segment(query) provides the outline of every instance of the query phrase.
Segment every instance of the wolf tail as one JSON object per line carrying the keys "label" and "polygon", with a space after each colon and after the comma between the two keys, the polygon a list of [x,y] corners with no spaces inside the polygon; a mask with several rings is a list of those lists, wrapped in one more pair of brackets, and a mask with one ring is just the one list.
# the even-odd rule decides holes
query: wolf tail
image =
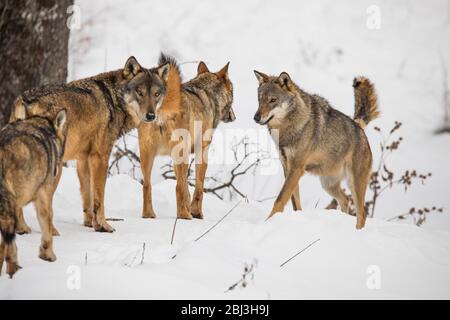
{"label": "wolf tail", "polygon": [[8,191],[1,177],[0,179],[0,230],[3,240],[8,245],[13,241],[15,237],[16,221],[15,208],[13,195]]}
{"label": "wolf tail", "polygon": [[380,116],[380,111],[378,105],[378,100],[376,91],[374,86],[372,82],[367,78],[361,76],[354,78],[353,83],[355,102],[355,106],[354,121],[363,129],[373,120]]}

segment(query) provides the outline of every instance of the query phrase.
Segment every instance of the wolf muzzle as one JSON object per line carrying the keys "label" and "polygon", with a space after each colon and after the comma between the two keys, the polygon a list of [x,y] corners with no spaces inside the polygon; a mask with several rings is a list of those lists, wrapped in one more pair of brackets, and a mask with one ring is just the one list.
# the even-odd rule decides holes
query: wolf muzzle
{"label": "wolf muzzle", "polygon": [[152,111],[150,112],[148,112],[145,116],[145,117],[144,121],[147,122],[151,122],[155,120],[156,116],[154,112]]}
{"label": "wolf muzzle", "polygon": [[236,118],[236,117],[233,110],[230,108],[228,112],[222,117],[222,121],[225,123],[233,122]]}

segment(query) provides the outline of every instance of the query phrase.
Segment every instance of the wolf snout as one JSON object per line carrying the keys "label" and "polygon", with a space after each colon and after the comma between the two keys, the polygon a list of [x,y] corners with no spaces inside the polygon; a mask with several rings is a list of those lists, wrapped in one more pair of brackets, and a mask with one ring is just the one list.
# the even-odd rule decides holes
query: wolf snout
{"label": "wolf snout", "polygon": [[253,119],[254,119],[255,122],[259,124],[261,120],[261,117],[259,113],[256,113]]}
{"label": "wolf snout", "polygon": [[148,112],[145,116],[145,120],[146,122],[150,122],[154,120],[155,120],[156,116],[154,112],[152,111]]}

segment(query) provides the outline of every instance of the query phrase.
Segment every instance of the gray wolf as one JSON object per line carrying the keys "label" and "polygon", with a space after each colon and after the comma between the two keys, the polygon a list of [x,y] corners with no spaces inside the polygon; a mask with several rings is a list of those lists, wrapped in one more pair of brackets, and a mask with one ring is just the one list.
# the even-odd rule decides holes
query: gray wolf
{"label": "gray wolf", "polygon": [[[24,108],[27,116],[40,115],[53,118],[63,106],[67,111],[68,134],[63,161],[77,160],[77,171],[80,183],[80,190],[82,196],[85,226],[91,227],[100,232],[113,232],[114,230],[106,221],[104,210],[104,192],[107,175],[109,157],[115,141],[122,135],[135,128],[142,122],[150,122],[156,119],[155,111],[161,104],[166,93],[165,83],[167,78],[169,68],[168,64],[150,70],[142,67],[134,57],[129,57],[123,69],[100,74],[89,78],[75,81],[62,85],[54,85],[33,89],[25,92],[16,99],[14,110]],[[28,232],[25,221],[21,218],[19,222],[19,230]],[[14,111],[10,120],[15,121]]]}
{"label": "gray wolf", "polygon": [[275,213],[282,212],[290,197],[293,204],[294,210],[301,210],[301,206],[299,190],[299,180],[306,171],[320,177],[321,184],[325,191],[337,200],[343,213],[349,211],[349,201],[341,187],[341,181],[346,178],[356,207],[357,217],[356,229],[364,228],[366,217],[364,206],[365,195],[370,176],[372,163],[372,153],[367,138],[363,129],[369,122],[379,116],[379,112],[376,93],[373,85],[367,78],[361,77],[355,78],[353,83],[355,98],[355,113],[353,119],[333,108],[327,100],[317,95],[307,93],[298,87],[287,73],[283,72],[278,76],[269,76],[263,73],[254,71],[259,82],[258,93],[259,106],[253,120],[261,125],[266,125],[271,133],[278,132],[278,148],[285,176],[285,181],[268,218],[272,217]]}
{"label": "gray wolf", "polygon": [[[170,65],[167,84],[167,94],[161,106],[157,111],[158,120],[152,123],[143,123],[138,127],[140,149],[141,167],[144,181],[143,188],[143,218],[155,218],[156,214],[153,209],[150,176],[154,159],[158,155],[172,155],[177,182],[176,188],[177,210],[177,217],[182,219],[203,218],[202,206],[204,181],[207,168],[207,162],[208,150],[214,129],[222,122],[230,122],[236,119],[232,108],[233,96],[233,86],[228,75],[228,62],[219,72],[211,72],[203,61],[199,63],[196,77],[188,82],[182,83],[180,72],[177,63],[173,58],[162,54],[159,63]],[[196,185],[191,204],[187,180],[189,153],[195,153],[195,165]],[[174,134],[180,129],[189,133],[182,141],[174,138]],[[180,151],[177,147],[182,144]]]}
{"label": "gray wolf", "polygon": [[[29,203],[34,202],[42,234],[39,255],[41,259],[48,261],[55,261],[56,257],[53,251],[52,218],[53,214],[52,203],[55,182],[63,155],[66,137],[66,110],[60,110],[53,122],[46,118],[33,116],[25,120],[19,120],[11,124],[6,125],[0,132],[0,229],[2,237],[0,247],[0,273],[5,259],[7,272],[11,278],[19,268],[15,238],[18,215],[22,213],[22,207]],[[25,118],[25,109],[19,118]]]}

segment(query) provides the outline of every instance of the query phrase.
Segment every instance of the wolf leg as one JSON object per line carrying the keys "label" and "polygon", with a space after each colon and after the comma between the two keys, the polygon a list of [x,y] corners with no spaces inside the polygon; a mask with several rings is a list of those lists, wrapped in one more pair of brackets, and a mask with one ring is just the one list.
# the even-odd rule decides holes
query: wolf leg
{"label": "wolf leg", "polygon": [[156,151],[153,144],[152,145],[147,141],[140,137],[139,141],[140,145],[140,153],[141,167],[143,178],[143,207],[142,218],[154,218],[157,216],[153,210],[152,199],[151,175],[154,159],[156,155]]}
{"label": "wolf leg", "polygon": [[[63,168],[62,163],[61,163],[58,168],[57,173],[58,174],[55,177],[54,182],[53,195],[56,190],[60,180],[62,173]],[[55,236],[60,236],[60,234],[59,232],[54,225],[52,219],[52,235]]]}
{"label": "wolf leg", "polygon": [[20,266],[18,265],[17,248],[15,240],[12,240],[11,243],[10,243],[5,246],[4,253],[5,251],[6,270],[7,274],[12,278],[15,273],[20,269]]}
{"label": "wolf leg", "polygon": [[203,219],[202,205],[203,197],[204,181],[207,168],[208,155],[209,145],[201,149],[200,154],[196,154],[196,160],[195,158],[196,163],[195,168],[196,182],[195,189],[191,206],[191,213],[194,218]]}
{"label": "wolf leg", "polygon": [[[89,156],[89,164],[91,175],[91,184],[93,187],[94,196],[93,207],[93,226],[96,232],[108,232],[110,233],[115,231],[114,228],[109,225],[106,220],[104,210],[104,193],[108,169],[108,156],[95,154]],[[110,152],[105,152],[106,155],[110,155]]]}
{"label": "wolf leg", "polygon": [[367,187],[369,182],[370,172],[370,167],[366,168],[361,167],[361,164],[353,164],[350,174],[348,183],[351,190],[352,196],[355,204],[357,221],[356,225],[356,229],[360,229],[364,228],[366,219],[365,205],[365,195]]}
{"label": "wolf leg", "polygon": [[92,227],[93,215],[93,207],[90,181],[91,177],[88,159],[86,155],[77,160],[77,174],[79,179],[80,185],[80,192],[81,194],[83,207],[84,225],[88,227]]}
{"label": "wolf leg", "polygon": [[0,234],[0,277],[1,275],[2,270],[4,259],[5,261],[6,248],[6,244],[2,236]]}
{"label": "wolf leg", "polygon": [[177,181],[176,186],[177,213],[177,217],[181,219],[192,219],[192,216],[190,212],[190,197],[188,187],[187,177],[188,171],[188,164],[184,162],[179,164],[174,165],[174,169]]}
{"label": "wolf leg", "polygon": [[[300,199],[300,192],[299,185],[298,183],[294,190],[291,199],[294,211],[302,210]],[[281,152],[280,157],[282,165],[285,178],[287,177],[287,172],[289,172],[290,167],[289,162],[287,158],[283,152]]]}
{"label": "wolf leg", "polygon": [[32,232],[31,228],[26,224],[23,213],[23,209],[21,208],[19,209],[18,209],[16,214],[17,216],[17,222],[16,233],[21,235],[24,234],[28,234]]}
{"label": "wolf leg", "polygon": [[291,200],[293,207],[294,211],[298,211],[302,210],[300,199],[300,190],[299,185],[297,185],[294,190],[292,195]]}
{"label": "wolf leg", "polygon": [[322,176],[324,177],[320,177],[321,184],[324,190],[335,199],[336,199],[339,204],[340,207],[342,212],[347,213],[349,212],[349,201],[347,197],[342,189],[340,185],[340,181],[341,180],[336,177],[326,176]]}
{"label": "wolf leg", "polygon": [[292,167],[288,173],[286,179],[282,188],[274,204],[271,212],[267,219],[273,216],[275,213],[282,212],[289,199],[291,198],[294,191],[297,186],[298,188],[299,180],[304,173],[304,167],[305,166],[301,165],[296,167]]}
{"label": "wolf leg", "polygon": [[44,260],[51,262],[57,260],[53,250],[52,220],[53,216],[52,204],[53,190],[52,188],[47,188],[48,190],[44,189],[39,192],[35,204],[42,235],[41,238],[41,243],[39,251],[39,257]]}

